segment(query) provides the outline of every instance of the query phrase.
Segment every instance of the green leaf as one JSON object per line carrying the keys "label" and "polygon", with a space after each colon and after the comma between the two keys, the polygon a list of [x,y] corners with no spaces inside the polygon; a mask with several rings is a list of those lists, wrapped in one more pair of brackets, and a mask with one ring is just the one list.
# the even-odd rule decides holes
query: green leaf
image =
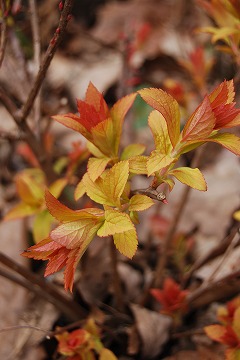
{"label": "green leaf", "polygon": [[114,243],[119,252],[129,258],[131,258],[135,255],[137,248],[138,244],[137,235],[135,227],[131,230],[125,232],[113,235]]}
{"label": "green leaf", "polygon": [[133,196],[132,196],[129,202],[129,211],[143,211],[149,208],[153,205],[154,205],[154,201],[149,197],[145,195],[138,194]]}
{"label": "green leaf", "polygon": [[168,131],[171,142],[173,147],[178,143],[180,134],[180,113],[179,106],[176,100],[170,95],[160,89],[148,88],[137,91],[140,95],[148,104],[161,113],[165,120],[167,124]]}
{"label": "green leaf", "polygon": [[172,175],[175,177],[181,182],[193,188],[201,191],[205,191],[207,190],[207,186],[204,178],[202,174],[198,168],[193,169],[191,168],[185,167],[181,167],[172,170],[167,174]]}
{"label": "green leaf", "polygon": [[101,237],[105,237],[111,235],[134,229],[134,226],[131,221],[128,215],[119,211],[111,209],[105,211],[105,220],[103,224],[100,228],[97,233],[97,235]]}
{"label": "green leaf", "polygon": [[145,145],[139,144],[131,144],[127,146],[126,146],[123,151],[121,155],[121,160],[127,160],[131,158],[142,154],[145,150]]}
{"label": "green leaf", "polygon": [[163,116],[160,112],[156,111],[152,111],[149,116],[148,120],[149,126],[151,129],[154,139],[154,141],[156,149],[160,151],[161,153],[168,154],[172,151],[172,146],[171,141],[169,137],[167,125],[165,120]]}
{"label": "green leaf", "polygon": [[88,173],[91,180],[94,181],[100,176],[101,176],[107,165],[111,160],[111,159],[106,157],[102,158],[98,158],[91,157],[88,161]]}
{"label": "green leaf", "polygon": [[55,220],[54,219],[50,213],[46,210],[45,210],[36,215],[36,216],[34,220],[33,227],[33,232],[34,242],[37,243],[46,238],[47,238],[51,229],[51,226]]}
{"label": "green leaf", "polygon": [[158,150],[154,150],[149,157],[147,163],[148,176],[152,175],[153,173],[162,169],[166,167],[175,162],[176,162],[177,159],[173,158],[170,156],[162,153]]}

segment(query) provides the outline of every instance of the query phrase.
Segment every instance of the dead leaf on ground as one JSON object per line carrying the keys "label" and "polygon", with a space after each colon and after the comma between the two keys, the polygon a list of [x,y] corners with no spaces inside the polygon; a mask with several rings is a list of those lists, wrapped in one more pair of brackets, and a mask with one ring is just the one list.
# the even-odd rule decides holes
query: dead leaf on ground
{"label": "dead leaf on ground", "polygon": [[132,304],[130,307],[133,313],[134,317],[136,321],[136,326],[140,337],[142,342],[142,350],[141,354],[144,359],[149,359],[153,358],[158,355],[161,351],[164,345],[169,339],[169,332],[172,322],[171,318],[156,312],[151,311],[136,304]]}

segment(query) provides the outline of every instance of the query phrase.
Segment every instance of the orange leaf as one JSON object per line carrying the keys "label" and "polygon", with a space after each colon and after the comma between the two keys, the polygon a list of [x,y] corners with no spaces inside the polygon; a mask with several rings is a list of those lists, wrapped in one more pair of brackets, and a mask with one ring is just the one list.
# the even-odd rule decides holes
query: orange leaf
{"label": "orange leaf", "polygon": [[215,325],[211,325],[204,328],[204,329],[206,333],[211,339],[223,344],[227,345],[230,347],[237,347],[239,343],[239,339],[234,331],[231,326]]}
{"label": "orange leaf", "polygon": [[182,134],[182,138],[181,142],[192,141],[203,139],[207,138],[212,132],[214,128],[215,122],[215,117],[213,112],[211,106],[210,102],[207,96],[206,96],[203,101],[188,120],[184,127]]}
{"label": "orange leaf", "polygon": [[137,94],[136,93],[132,93],[122,98],[115,103],[110,112],[114,127],[115,145],[114,150],[116,154],[118,151],[122,129],[124,119],[128,111],[132,105],[135,99]]}
{"label": "orange leaf", "polygon": [[170,95],[160,89],[148,88],[150,89],[143,89],[138,91],[141,96],[148,104],[161,113],[165,120],[167,124],[169,136],[173,147],[176,145],[179,140],[180,132],[180,113],[179,106],[176,100]]}
{"label": "orange leaf", "polygon": [[209,96],[208,96],[211,103],[211,106],[215,116],[216,120],[215,129],[228,128],[239,125],[240,123],[240,110],[235,108],[235,101],[234,103],[235,94],[233,80],[227,81],[226,80],[215,88]]}
{"label": "orange leaf", "polygon": [[170,278],[166,278],[163,285],[163,289],[162,290],[158,289],[151,289],[150,292],[155,298],[155,299],[161,303],[162,307],[162,312],[163,312],[170,315],[174,313],[176,311],[182,310],[182,311],[186,309],[186,297],[189,291],[185,290],[181,290],[179,285],[172,279]]}
{"label": "orange leaf", "polygon": [[239,156],[240,154],[240,138],[233,134],[229,133],[220,133],[210,137],[210,138],[206,140],[209,141],[215,142],[223,146],[228,150]]}
{"label": "orange leaf", "polygon": [[90,133],[80,122],[80,118],[78,115],[71,113],[67,113],[69,114],[51,116],[53,117],[52,118],[65,126],[71,129],[80,133],[81,134],[90,141],[92,140],[92,137]]}
{"label": "orange leaf", "polygon": [[167,125],[165,120],[163,116],[160,112],[156,111],[152,111],[149,116],[148,119],[149,126],[151,129],[154,138],[155,148],[165,154],[169,154],[170,153],[172,149],[172,145],[169,137]]}
{"label": "orange leaf", "polygon": [[58,200],[47,190],[46,189],[45,196],[46,204],[48,209],[52,216],[58,220],[59,221],[64,223],[67,222],[74,221],[78,220],[85,215],[88,215],[88,212],[92,210],[89,209],[85,210],[73,210],[64,205]]}

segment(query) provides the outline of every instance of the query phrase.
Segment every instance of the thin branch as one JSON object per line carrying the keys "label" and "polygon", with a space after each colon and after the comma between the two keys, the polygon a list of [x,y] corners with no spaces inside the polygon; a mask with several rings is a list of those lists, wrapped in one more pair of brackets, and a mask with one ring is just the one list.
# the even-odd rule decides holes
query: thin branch
{"label": "thin branch", "polygon": [[[31,283],[32,288],[28,289],[35,292],[36,286],[39,287],[42,293],[48,293],[48,300],[59,308],[61,307],[61,311],[68,313],[68,316],[74,319],[77,317],[85,317],[85,311],[76,303],[73,300],[69,299],[58,291],[52,284],[47,282],[39,276],[31,272],[27,269],[19,264],[18,264],[8,257],[2,253],[0,253],[0,263],[1,263],[16,273],[19,274],[29,282]],[[51,301],[50,300],[51,297]]]}
{"label": "thin branch", "polygon": [[14,141],[18,142],[16,141],[26,140],[24,135],[21,136],[20,134],[16,134],[4,131],[0,129],[0,139],[6,140],[10,142],[16,142]]}
{"label": "thin branch", "polygon": [[62,11],[60,19],[59,24],[51,40],[47,50],[45,54],[41,64],[36,78],[27,98],[26,102],[21,110],[20,114],[18,115],[19,123],[25,122],[32,108],[32,107],[44,80],[48,69],[55,54],[59,45],[63,38],[67,25],[69,21],[74,0],[66,0]]}
{"label": "thin branch", "polygon": [[[239,230],[239,226],[235,226],[232,230],[230,234],[208,253],[202,257],[196,260],[196,261],[193,265],[190,270],[184,277],[184,283],[186,283],[194,273],[197,270],[211,260],[223,254],[233,242],[234,237],[235,237]],[[234,240],[234,246],[240,245],[239,244],[239,238],[236,244]]]}
{"label": "thin branch", "polygon": [[5,16],[6,9],[6,5],[5,0],[0,0],[1,9],[2,11],[1,28],[0,48],[0,68],[1,66],[3,61],[6,48],[7,42],[7,31],[6,14]]}
{"label": "thin branch", "polygon": [[239,235],[236,233],[229,245],[224,254],[222,258],[219,262],[214,270],[210,276],[203,284],[204,285],[206,281],[206,284],[208,284],[212,282],[213,282],[214,279],[219,271],[223,266],[226,261],[239,241]]}
{"label": "thin branch", "polygon": [[[39,68],[40,68],[41,45],[40,38],[40,33],[38,17],[37,12],[36,1],[34,0],[29,0],[30,14],[31,23],[33,39],[34,61],[34,74],[36,77]],[[35,102],[34,111],[34,119],[35,131],[39,139],[40,135],[39,122],[40,120],[40,91],[36,98]]]}
{"label": "thin branch", "polygon": [[29,325],[15,325],[17,326],[12,326],[0,329],[0,333],[16,330],[27,329],[29,329],[41,332],[48,333],[49,333],[49,330],[47,330],[37,327]]}
{"label": "thin branch", "polygon": [[117,260],[117,253],[116,248],[113,241],[113,238],[111,238],[110,241],[110,256],[112,264],[112,282],[114,290],[114,293],[116,301],[116,307],[119,311],[123,311],[124,307],[123,297],[123,293],[121,285],[121,282],[118,271],[117,266],[118,261]]}
{"label": "thin branch", "polygon": [[[183,191],[181,198],[179,203],[173,220],[165,238],[164,241],[161,257],[160,257],[156,268],[155,277],[153,281],[154,287],[160,287],[163,279],[163,275],[168,259],[168,253],[170,248],[172,244],[172,240],[177,229],[180,220],[183,214],[183,211],[187,203],[188,198],[190,194],[191,189],[188,185]],[[203,146],[197,150],[193,159],[191,163],[191,167],[193,168],[198,167],[205,150],[205,146]]]}
{"label": "thin branch", "polygon": [[16,123],[17,119],[15,117],[18,111],[18,109],[15,103],[4,89],[0,87],[0,102],[4,105],[8,112],[13,118],[15,121]]}
{"label": "thin branch", "polygon": [[[206,305],[222,298],[225,298],[234,293],[238,293],[240,284],[239,278],[240,276],[240,270],[237,270],[211,283],[203,284],[191,293],[187,298],[187,303],[193,308]],[[211,296],[208,300],[206,295],[211,293]],[[222,290],[224,286],[224,291]],[[200,301],[202,298],[202,302]]]}
{"label": "thin branch", "polygon": [[166,200],[166,196],[163,192],[159,192],[155,189],[151,187],[149,187],[145,189],[138,189],[131,191],[131,195],[140,194],[146,195],[147,196],[155,200],[163,202],[167,202]]}

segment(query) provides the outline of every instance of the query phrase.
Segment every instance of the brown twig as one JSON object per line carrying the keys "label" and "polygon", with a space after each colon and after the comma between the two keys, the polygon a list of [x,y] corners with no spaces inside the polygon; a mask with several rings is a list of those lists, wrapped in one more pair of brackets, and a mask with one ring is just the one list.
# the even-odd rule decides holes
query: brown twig
{"label": "brown twig", "polygon": [[[163,279],[163,274],[167,263],[168,257],[168,253],[171,246],[173,237],[177,229],[180,220],[183,214],[183,211],[187,203],[187,200],[189,196],[191,189],[190,187],[186,187],[183,192],[179,203],[173,220],[170,226],[164,241],[161,257],[159,259],[156,269],[155,276],[153,280],[153,287],[160,287]],[[197,150],[193,159],[191,163],[191,167],[194,168],[199,165],[205,148],[203,145],[202,147]]]}
{"label": "brown twig", "polygon": [[[32,31],[33,40],[34,60],[34,74],[36,77],[39,67],[40,69],[41,42],[40,44],[40,33],[38,17],[37,12],[36,1],[34,0],[29,0],[30,15]],[[39,120],[40,122],[40,91],[36,98],[34,108],[34,124],[35,132],[38,138],[40,137]]]}
{"label": "brown twig", "polygon": [[123,311],[124,308],[123,295],[120,278],[119,275],[117,267],[118,260],[117,259],[117,253],[116,248],[114,244],[112,237],[110,240],[110,256],[112,264],[112,282],[114,290],[114,293],[116,301],[116,306],[117,310],[122,311]]}
{"label": "brown twig", "polygon": [[1,67],[4,57],[6,47],[7,43],[7,26],[5,13],[6,11],[6,4],[5,0],[0,0],[1,9],[2,11],[1,28],[0,48],[0,67]]}
{"label": "brown twig", "polygon": [[165,198],[166,200],[166,195],[162,192],[158,192],[157,190],[150,187],[149,187],[145,189],[138,189],[131,191],[131,195],[140,194],[146,195],[147,196],[155,200],[164,202]]}
{"label": "brown twig", "polygon": [[41,332],[48,333],[49,333],[49,330],[47,330],[33,326],[29,325],[15,325],[17,326],[12,326],[0,329],[0,333],[16,330],[27,329],[29,329]]}
{"label": "brown twig", "polygon": [[205,264],[211,260],[224,253],[229,246],[232,242],[236,234],[239,230],[239,226],[235,226],[229,235],[208,253],[202,257],[196,260],[196,261],[191,268],[189,272],[188,271],[184,277],[184,283],[186,283],[194,273],[197,270]]}
{"label": "brown twig", "polygon": [[[76,303],[73,300],[69,299],[58,291],[52,284],[47,282],[39,276],[31,272],[23,266],[18,264],[8,257],[2,253],[0,253],[0,263],[1,263],[16,273],[20,275],[30,284],[24,285],[21,279],[17,279],[12,277],[13,276],[8,276],[9,279],[27,288],[31,291],[36,292],[47,300],[52,303],[71,318],[76,320],[76,317],[85,317],[85,311]],[[38,287],[41,291],[36,290]]]}
{"label": "brown twig", "polygon": [[18,114],[19,123],[24,122],[28,116],[32,108],[33,104],[40,89],[45,78],[47,71],[56,52],[58,47],[62,40],[68,23],[70,19],[73,4],[73,0],[65,0],[65,1],[58,26],[51,40],[47,50],[45,54],[41,64],[37,75],[33,85],[30,91],[26,102],[23,106],[21,110],[20,114]]}
{"label": "brown twig", "polygon": [[213,282],[208,283],[203,285],[199,287],[195,290],[187,297],[187,301],[188,305],[192,308],[197,308],[208,304],[221,299],[230,296],[239,292],[240,280],[239,281],[240,274],[240,270],[237,270]]}

